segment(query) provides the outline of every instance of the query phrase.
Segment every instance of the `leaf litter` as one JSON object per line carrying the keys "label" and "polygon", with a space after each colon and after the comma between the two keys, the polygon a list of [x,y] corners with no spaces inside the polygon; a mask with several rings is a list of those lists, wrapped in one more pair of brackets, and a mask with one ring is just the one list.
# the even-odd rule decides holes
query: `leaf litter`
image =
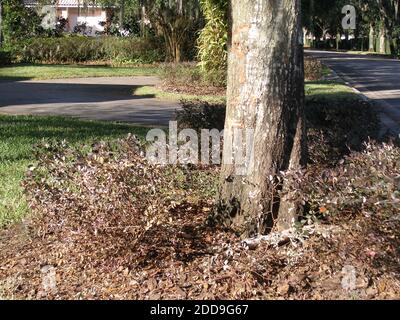
{"label": "leaf litter", "polygon": [[[38,146],[39,164],[28,171],[24,184],[33,214],[31,218],[0,233],[0,297],[7,299],[396,299],[400,298],[400,220],[396,218],[400,213],[395,199],[390,203],[382,200],[382,190],[378,191],[382,205],[378,205],[373,213],[363,200],[350,207],[344,205],[342,211],[351,210],[351,214],[339,214],[325,215],[283,233],[274,233],[253,239],[242,239],[228,229],[212,226],[208,223],[213,207],[219,172],[217,167],[191,167],[177,168],[151,166],[146,162],[135,138],[129,137],[114,145],[103,143],[93,145],[89,151],[72,149],[66,143]],[[324,204],[326,197],[317,196],[307,201],[320,203],[315,208],[317,216],[322,214],[319,208],[327,206],[327,211],[333,211],[333,203]],[[368,157],[372,159],[373,150],[369,149]]]}

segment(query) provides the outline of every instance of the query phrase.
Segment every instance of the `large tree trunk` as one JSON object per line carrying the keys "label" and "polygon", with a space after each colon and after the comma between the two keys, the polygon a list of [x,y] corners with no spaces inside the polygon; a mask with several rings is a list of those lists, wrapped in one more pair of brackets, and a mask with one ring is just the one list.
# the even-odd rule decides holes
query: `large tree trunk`
{"label": "large tree trunk", "polygon": [[[288,228],[295,218],[298,210],[297,204],[291,200],[290,194],[280,198],[278,191],[287,187],[278,182],[277,176],[280,171],[299,168],[306,160],[305,126],[303,113],[304,103],[304,74],[300,0],[231,0],[231,27],[228,78],[227,112],[224,141],[227,147],[237,128],[254,130],[254,140],[244,147],[253,149],[254,153],[245,166],[235,163],[229,164],[229,147],[224,148],[224,162],[221,174],[221,185],[219,195],[219,216],[222,221],[245,236],[256,234],[264,234],[270,231],[277,219],[276,225],[280,228]],[[241,145],[233,144],[233,151]]]}

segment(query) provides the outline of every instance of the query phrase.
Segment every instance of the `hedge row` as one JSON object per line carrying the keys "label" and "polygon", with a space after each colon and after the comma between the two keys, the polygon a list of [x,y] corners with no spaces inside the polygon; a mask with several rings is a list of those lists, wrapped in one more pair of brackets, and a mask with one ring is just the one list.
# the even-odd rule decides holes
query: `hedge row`
{"label": "hedge row", "polygon": [[96,61],[110,61],[114,63],[141,63],[145,64],[162,61],[165,59],[161,40],[157,38],[147,38],[149,39],[137,38],[101,37],[68,36],[59,38],[34,38],[10,44],[9,48],[17,62],[38,63],[74,63]]}

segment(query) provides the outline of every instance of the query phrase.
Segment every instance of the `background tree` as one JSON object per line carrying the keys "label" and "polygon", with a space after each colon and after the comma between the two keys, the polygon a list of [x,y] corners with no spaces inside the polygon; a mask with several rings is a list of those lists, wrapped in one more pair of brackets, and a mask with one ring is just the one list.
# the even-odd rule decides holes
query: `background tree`
{"label": "background tree", "polygon": [[3,0],[0,0],[0,47],[2,47],[3,43],[3,21],[2,23],[3,15]]}
{"label": "background tree", "polygon": [[391,54],[392,52],[397,50],[397,40],[393,42],[393,32],[399,24],[399,18],[400,0],[376,0],[378,6],[379,12],[380,21],[379,25],[380,27],[379,38],[379,42],[377,43],[378,51],[384,54]]}
{"label": "background tree", "polygon": [[202,17],[201,16],[199,0],[145,0],[143,3],[146,9],[146,12],[152,24],[164,37],[166,44],[167,55],[170,61],[177,62],[182,62],[185,58],[184,54],[186,43],[194,40],[191,46],[194,46],[195,40],[195,35],[201,28]]}
{"label": "background tree", "polygon": [[44,30],[41,26],[42,17],[32,8],[29,8],[24,5],[23,0],[2,0],[3,8],[2,29],[5,43],[12,41],[23,40],[27,38],[32,37],[43,34]]}
{"label": "background tree", "polygon": [[288,197],[278,198],[277,189],[285,188],[276,178],[280,171],[297,168],[306,163],[306,143],[303,111],[304,105],[304,79],[301,12],[301,1],[247,0],[231,0],[231,7],[232,22],[229,42],[227,112],[225,127],[225,146],[236,128],[254,129],[254,156],[244,169],[244,175],[237,174],[238,166],[227,164],[227,154],[224,154],[224,164],[222,168],[219,198],[219,217],[223,222],[245,235],[269,232],[276,218],[278,228],[288,228],[296,217],[297,207]]}

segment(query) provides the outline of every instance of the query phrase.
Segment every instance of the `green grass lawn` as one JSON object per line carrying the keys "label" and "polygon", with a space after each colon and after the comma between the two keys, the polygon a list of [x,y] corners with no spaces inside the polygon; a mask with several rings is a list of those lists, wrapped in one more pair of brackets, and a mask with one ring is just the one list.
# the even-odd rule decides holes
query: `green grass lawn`
{"label": "green grass lawn", "polygon": [[29,79],[40,80],[53,79],[68,78],[91,77],[112,77],[157,75],[160,70],[157,66],[118,67],[114,67],[103,65],[40,65],[20,64],[1,68],[0,69],[0,79],[15,79],[13,80],[23,79],[27,80]]}
{"label": "green grass lawn", "polygon": [[72,144],[89,143],[96,140],[107,140],[124,136],[129,133],[133,133],[140,137],[144,137],[148,129],[146,128],[135,127],[125,124],[119,124],[108,122],[83,121],[69,118],[55,117],[8,116],[0,115],[0,228],[11,223],[18,221],[26,215],[28,211],[26,202],[20,184],[29,165],[34,163],[32,151],[32,146],[43,139],[54,140],[60,140],[65,139]]}

